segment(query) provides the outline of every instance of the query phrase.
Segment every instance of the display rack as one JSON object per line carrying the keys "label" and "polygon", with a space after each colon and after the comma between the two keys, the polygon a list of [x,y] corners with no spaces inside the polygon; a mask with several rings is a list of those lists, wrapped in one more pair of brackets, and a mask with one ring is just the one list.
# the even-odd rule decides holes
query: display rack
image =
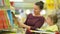
{"label": "display rack", "polygon": [[[12,33],[13,32],[14,33],[14,31],[11,30],[14,28],[14,22],[13,22],[13,17],[12,17],[11,9],[10,9],[10,3],[9,0],[0,0],[0,2],[2,2],[2,4],[0,5],[0,34],[3,33],[5,34],[5,33]],[[2,5],[2,4],[4,4]]]}

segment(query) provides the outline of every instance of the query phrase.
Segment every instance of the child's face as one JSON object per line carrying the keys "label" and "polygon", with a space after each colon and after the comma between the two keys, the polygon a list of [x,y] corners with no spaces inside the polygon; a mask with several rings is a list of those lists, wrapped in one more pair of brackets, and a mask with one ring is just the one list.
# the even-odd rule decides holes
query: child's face
{"label": "child's face", "polygon": [[50,17],[47,17],[46,21],[48,25],[51,25],[52,23],[52,21]]}

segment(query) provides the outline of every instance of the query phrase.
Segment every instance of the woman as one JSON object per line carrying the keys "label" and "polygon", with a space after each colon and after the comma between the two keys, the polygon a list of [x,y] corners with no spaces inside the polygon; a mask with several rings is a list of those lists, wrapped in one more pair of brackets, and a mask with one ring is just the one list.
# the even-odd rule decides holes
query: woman
{"label": "woman", "polygon": [[23,24],[26,24],[28,27],[28,31],[27,29],[26,34],[34,34],[29,31],[30,30],[36,30],[38,28],[42,28],[40,27],[44,24],[44,20],[45,20],[43,16],[40,15],[41,10],[43,9],[44,4],[41,0],[40,2],[35,3],[34,8],[34,14],[30,14],[28,15],[25,23]]}

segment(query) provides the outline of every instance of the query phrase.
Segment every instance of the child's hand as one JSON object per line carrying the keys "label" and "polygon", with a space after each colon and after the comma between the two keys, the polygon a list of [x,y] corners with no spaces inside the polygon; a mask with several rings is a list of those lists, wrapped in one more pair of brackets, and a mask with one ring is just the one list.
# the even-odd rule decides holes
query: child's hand
{"label": "child's hand", "polygon": [[27,26],[27,29],[30,30],[32,28],[29,26]]}

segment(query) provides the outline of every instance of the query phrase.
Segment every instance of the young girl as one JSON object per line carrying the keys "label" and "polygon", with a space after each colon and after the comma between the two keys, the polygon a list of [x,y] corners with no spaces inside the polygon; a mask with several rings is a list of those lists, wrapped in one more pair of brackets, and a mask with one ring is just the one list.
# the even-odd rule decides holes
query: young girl
{"label": "young girl", "polygon": [[48,25],[46,28],[46,30],[54,31],[58,31],[58,28],[56,24],[58,20],[57,17],[57,15],[48,15],[47,19],[46,20],[46,21]]}

